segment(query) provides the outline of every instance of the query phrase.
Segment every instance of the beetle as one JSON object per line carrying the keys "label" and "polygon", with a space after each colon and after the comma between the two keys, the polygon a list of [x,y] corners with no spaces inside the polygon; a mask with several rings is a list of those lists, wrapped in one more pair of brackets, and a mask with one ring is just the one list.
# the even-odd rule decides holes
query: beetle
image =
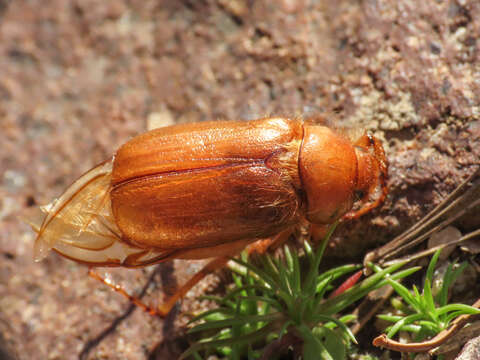
{"label": "beetle", "polygon": [[38,261],[51,249],[70,259],[92,266],[140,267],[174,259],[214,259],[177,292],[158,312],[165,316],[176,301],[207,273],[221,266],[248,245],[259,240],[271,243],[283,239],[302,223],[320,226],[331,224],[337,220],[357,217],[380,205],[388,193],[386,183],[388,166],[382,144],[368,132],[353,143],[345,136],[327,126],[296,118],[270,117],[251,121],[216,121],[177,125],[153,130],[137,136],[121,146],[113,157],[82,175],[56,200],[41,209],[45,214],[40,226],[36,226],[35,256]]}

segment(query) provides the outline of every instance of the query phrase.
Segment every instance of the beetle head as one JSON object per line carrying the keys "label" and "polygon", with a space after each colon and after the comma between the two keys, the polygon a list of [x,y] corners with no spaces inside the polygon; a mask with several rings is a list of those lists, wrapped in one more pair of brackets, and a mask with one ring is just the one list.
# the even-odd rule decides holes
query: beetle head
{"label": "beetle head", "polygon": [[386,198],[388,191],[386,183],[388,176],[388,166],[383,147],[378,139],[368,133],[366,133],[356,141],[355,148],[357,159],[357,164],[358,172],[355,190],[356,200],[361,200],[361,208],[349,212],[343,217],[346,219],[356,218],[366,213],[380,205]]}

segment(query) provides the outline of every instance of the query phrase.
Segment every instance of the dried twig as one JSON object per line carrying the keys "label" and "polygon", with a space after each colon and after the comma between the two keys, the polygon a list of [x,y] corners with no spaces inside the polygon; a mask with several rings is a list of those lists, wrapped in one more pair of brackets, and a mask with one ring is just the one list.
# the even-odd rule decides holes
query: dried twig
{"label": "dried twig", "polygon": [[[387,338],[386,334],[382,334],[373,340],[373,346],[381,347],[401,352],[427,352],[439,346],[445,342],[464,326],[473,315],[462,315],[453,321],[450,327],[444,330],[431,339],[423,342],[415,343],[403,343]],[[480,298],[472,306],[480,309]]]}
{"label": "dried twig", "polygon": [[478,167],[475,172],[471,175],[435,208],[416,224],[387,244],[367,254],[364,259],[364,264],[371,262],[378,262],[382,264],[387,260],[412,247],[419,244],[430,236],[435,232],[439,231],[472,209],[480,204],[480,167]]}

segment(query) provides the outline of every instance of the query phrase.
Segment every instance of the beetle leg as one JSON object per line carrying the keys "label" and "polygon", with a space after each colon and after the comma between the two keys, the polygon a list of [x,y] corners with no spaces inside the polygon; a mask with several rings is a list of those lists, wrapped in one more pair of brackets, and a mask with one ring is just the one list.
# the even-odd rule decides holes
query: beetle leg
{"label": "beetle leg", "polygon": [[329,230],[331,225],[329,224],[310,224],[309,233],[310,231],[310,238],[314,241],[312,242],[317,243],[325,239],[325,237],[327,234]]}
{"label": "beetle leg", "polygon": [[94,279],[99,281],[111,288],[115,291],[126,297],[130,302],[139,307],[146,312],[154,316],[157,312],[154,308],[146,304],[139,298],[132,295],[128,294],[128,292],[119,285],[110,280],[103,277],[99,274],[95,272],[92,268],[89,268],[88,275]]}
{"label": "beetle leg", "polygon": [[[177,301],[184,297],[188,291],[192,288],[207,275],[225,266],[231,258],[230,256],[223,256],[214,259],[208,263],[197,273],[178,289],[175,292],[166,302],[158,307],[158,314],[162,317],[167,315],[175,305]],[[268,249],[276,248],[285,242],[289,237],[293,230],[294,229],[290,228],[283,231],[271,238],[257,241],[249,245],[248,248],[249,255],[253,253],[261,254],[265,253]]]}
{"label": "beetle leg", "polygon": [[[188,291],[192,288],[207,275],[225,266],[231,258],[230,256],[222,256],[212,260],[208,263],[197,273],[178,289],[175,292],[166,302],[158,307],[157,314],[162,317],[165,317],[175,305],[177,301],[184,297]],[[252,253],[263,254],[268,250],[277,248],[287,241],[294,228],[289,228],[270,238],[256,241],[248,246],[248,252],[250,256]]]}
{"label": "beetle leg", "polygon": [[146,304],[139,298],[130,294],[119,285],[108,279],[104,278],[90,268],[88,272],[89,276],[101,282],[127,298],[132,303],[151,315],[157,315],[163,318],[172,310],[178,300],[185,296],[185,294],[207,275],[225,266],[230,258],[228,257],[218,257],[208,263],[198,272],[183,285],[175,291],[175,292],[165,303],[155,307]]}
{"label": "beetle leg", "polygon": [[206,276],[211,273],[225,266],[230,259],[230,257],[219,257],[212,260],[208,263],[198,272],[183,285],[175,291],[175,292],[165,303],[158,306],[156,314],[161,317],[165,317],[172,309],[175,305],[177,301],[184,297],[189,290],[191,289]]}
{"label": "beetle leg", "polygon": [[293,228],[289,228],[272,237],[265,239],[258,240],[247,247],[247,251],[249,256],[253,254],[265,254],[268,250],[272,250],[276,249],[286,242],[293,231]]}
{"label": "beetle leg", "polygon": [[[185,296],[187,292],[191,289],[207,275],[225,266],[231,258],[230,256],[220,256],[210,261],[198,272],[179,288],[168,298],[166,302],[156,307],[146,304],[139,298],[129,294],[119,285],[114,283],[110,280],[104,278],[90,268],[88,274],[93,278],[108,286],[128,299],[132,303],[151,315],[157,315],[164,318],[172,309],[178,301]],[[259,240],[249,245],[248,250],[249,256],[253,253],[260,254],[264,254],[267,250],[277,248],[287,241],[294,228],[288,228],[271,238]]]}

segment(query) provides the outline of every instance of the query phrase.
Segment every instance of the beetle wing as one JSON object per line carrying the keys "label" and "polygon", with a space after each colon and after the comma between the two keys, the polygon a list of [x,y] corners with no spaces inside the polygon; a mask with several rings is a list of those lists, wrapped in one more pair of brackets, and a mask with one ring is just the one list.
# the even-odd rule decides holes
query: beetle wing
{"label": "beetle wing", "polygon": [[99,230],[94,228],[98,223],[95,219],[95,215],[106,202],[106,197],[108,193],[110,182],[112,163],[111,160],[92,169],[75,181],[60,197],[49,204],[41,208],[46,215],[41,225],[37,230],[38,233],[35,244],[35,258],[38,260],[46,256],[47,251],[54,247],[56,243],[64,241],[68,243],[80,237],[79,241],[84,242],[86,247],[93,246],[105,246],[112,242],[112,234],[103,234],[95,239],[89,236],[85,237],[82,234],[94,233]]}
{"label": "beetle wing", "polygon": [[63,255],[74,260],[94,265],[115,265],[124,263],[128,259],[137,258],[141,255],[145,257],[144,261],[152,257],[157,257],[162,254],[148,254],[142,249],[134,248],[121,241],[121,234],[114,221],[111,212],[110,194],[112,159],[90,170],[78,179],[56,200],[41,209],[45,214],[40,225],[34,221],[32,227],[37,233],[34,250],[35,257],[37,261],[45,257],[48,251],[52,248]]}
{"label": "beetle wing", "polygon": [[298,221],[298,198],[290,181],[280,173],[267,167],[262,160],[248,164],[241,164],[198,169],[146,176],[126,182],[114,187],[111,193],[112,201],[112,208],[117,224],[125,239],[140,247],[164,250],[204,248],[245,239],[265,238],[275,234]]}
{"label": "beetle wing", "polygon": [[294,155],[293,162],[296,170],[298,150],[303,134],[302,121],[282,118],[268,118],[253,121],[216,121],[177,125],[169,127],[156,129],[133,138],[119,149],[115,157],[112,181],[114,185],[144,176],[193,170],[197,169],[239,165],[243,164],[248,165],[254,160],[264,161],[273,154],[287,150]]}
{"label": "beetle wing", "polygon": [[[66,257],[94,265],[140,266],[178,256],[192,258],[212,256],[227,253],[238,244],[245,244],[254,239],[268,237],[296,221],[299,204],[294,188],[299,186],[297,163],[299,147],[303,132],[302,121],[277,118],[270,118],[247,122],[211,122],[175,126],[142,134],[122,146],[113,159],[92,169],[72,184],[58,200],[43,208],[46,216],[41,225],[32,225],[38,234],[35,246],[36,260],[40,259],[52,248]],[[211,248],[211,254],[203,249]]]}

